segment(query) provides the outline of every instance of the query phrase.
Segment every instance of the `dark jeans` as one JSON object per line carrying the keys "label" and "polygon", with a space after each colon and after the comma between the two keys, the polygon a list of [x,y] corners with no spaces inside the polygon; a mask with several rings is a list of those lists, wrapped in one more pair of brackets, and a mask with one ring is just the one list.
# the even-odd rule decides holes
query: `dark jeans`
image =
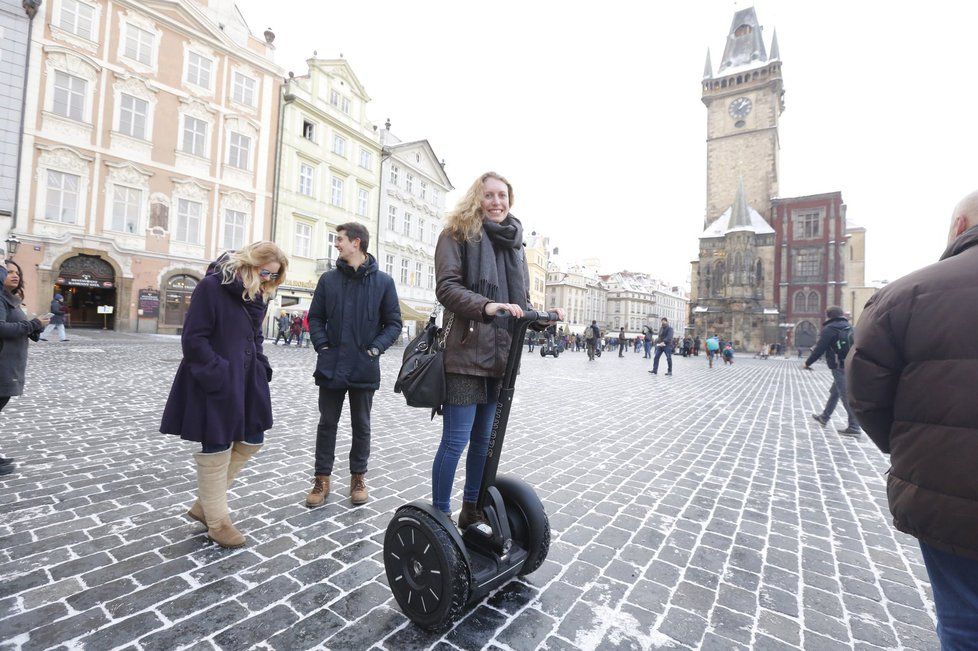
{"label": "dark jeans", "polygon": [[[216,453],[223,452],[231,448],[231,444],[212,444],[202,443],[202,453]],[[254,445],[261,445],[264,441],[264,432],[253,435],[245,436],[244,442]]]}
{"label": "dark jeans", "polygon": [[850,408],[846,391],[846,379],[844,369],[831,369],[833,377],[833,381],[830,391],[829,396],[822,415],[826,420],[832,416],[837,404],[840,400],[847,414],[849,428],[860,429],[858,422],[855,415]]}
{"label": "dark jeans", "polygon": [[334,464],[337,427],[346,394],[350,395],[350,416],[352,427],[352,440],[350,456],[350,474],[366,474],[370,448],[370,413],[375,390],[347,389],[328,389],[320,386],[319,395],[320,420],[317,429],[315,460],[315,475],[331,475]]}
{"label": "dark jeans", "polygon": [[964,651],[978,649],[978,561],[939,550],[920,541],[920,546],[932,589],[937,615],[937,634],[944,651]]}
{"label": "dark jeans", "polygon": [[647,359],[652,357],[651,353],[651,349],[652,343],[649,339],[643,342],[644,350],[644,356],[643,358]]}
{"label": "dark jeans", "polygon": [[656,349],[653,362],[653,373],[657,373],[660,358],[664,351],[667,361],[667,369],[670,374],[672,371],[672,347],[668,346],[657,346]]}
{"label": "dark jeans", "polygon": [[497,401],[486,404],[456,405],[443,405],[443,434],[432,468],[432,483],[433,505],[444,513],[451,513],[450,500],[454,478],[459,459],[467,444],[466,473],[463,494],[463,501],[476,502],[481,483]]}
{"label": "dark jeans", "polygon": [[10,400],[11,396],[4,396],[0,397],[0,410],[1,412],[6,405],[7,405]]}
{"label": "dark jeans", "polygon": [[291,333],[287,331],[282,331],[280,330],[277,335],[273,343],[276,345],[280,339],[285,341],[285,345],[291,345]]}

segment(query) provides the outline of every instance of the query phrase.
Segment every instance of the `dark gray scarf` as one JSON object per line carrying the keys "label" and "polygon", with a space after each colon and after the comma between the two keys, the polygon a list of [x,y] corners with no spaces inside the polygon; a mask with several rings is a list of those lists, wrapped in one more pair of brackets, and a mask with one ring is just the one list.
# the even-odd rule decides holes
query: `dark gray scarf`
{"label": "dark gray scarf", "polygon": [[526,308],[527,289],[524,274],[523,232],[521,222],[510,214],[499,224],[484,219],[482,237],[478,240],[467,240],[464,245],[465,263],[465,278],[467,288],[495,302],[514,303]]}

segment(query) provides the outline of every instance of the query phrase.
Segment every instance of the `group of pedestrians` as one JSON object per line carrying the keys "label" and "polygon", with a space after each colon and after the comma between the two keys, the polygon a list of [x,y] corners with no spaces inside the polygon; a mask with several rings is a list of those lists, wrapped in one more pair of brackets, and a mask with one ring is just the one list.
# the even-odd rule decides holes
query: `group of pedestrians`
{"label": "group of pedestrians", "polygon": [[[284,340],[284,345],[289,346],[294,341],[296,341],[296,347],[300,348],[304,347],[304,340],[309,331],[308,312],[290,314],[283,310],[275,322],[277,333],[273,344],[277,345],[280,340]],[[310,344],[305,340],[305,348]]]}

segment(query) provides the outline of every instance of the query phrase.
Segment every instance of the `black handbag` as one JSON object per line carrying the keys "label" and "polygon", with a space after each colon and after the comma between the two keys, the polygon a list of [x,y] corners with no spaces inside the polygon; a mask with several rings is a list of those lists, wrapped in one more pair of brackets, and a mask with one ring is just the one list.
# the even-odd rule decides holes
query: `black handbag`
{"label": "black handbag", "polygon": [[435,323],[435,315],[431,316],[426,326],[407,346],[403,356],[403,362],[393,389],[404,396],[409,406],[439,410],[445,399],[445,377],[443,355],[445,343],[454,321],[454,314],[450,314],[445,328],[440,330]]}

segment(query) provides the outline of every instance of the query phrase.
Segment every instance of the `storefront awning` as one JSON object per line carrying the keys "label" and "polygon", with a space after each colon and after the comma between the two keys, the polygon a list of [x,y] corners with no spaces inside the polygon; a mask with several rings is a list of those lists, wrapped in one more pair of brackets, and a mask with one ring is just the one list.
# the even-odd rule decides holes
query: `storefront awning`
{"label": "storefront awning", "polygon": [[399,304],[401,315],[403,321],[427,321],[430,315],[422,312],[414,308],[403,301],[399,299]]}

